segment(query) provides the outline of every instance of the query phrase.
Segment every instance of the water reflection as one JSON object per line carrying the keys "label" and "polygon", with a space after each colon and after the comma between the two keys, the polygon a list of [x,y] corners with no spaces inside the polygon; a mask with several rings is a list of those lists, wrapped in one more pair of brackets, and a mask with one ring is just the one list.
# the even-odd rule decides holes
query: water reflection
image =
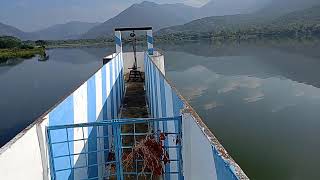
{"label": "water reflection", "polygon": [[113,48],[82,48],[80,49],[53,49],[48,51],[47,53],[50,57],[50,61],[39,62],[36,57],[28,60],[22,61],[20,63],[13,66],[0,66],[0,85],[1,83],[0,94],[1,98],[0,105],[0,115],[1,119],[0,130],[0,147],[31,123],[38,117],[65,96],[72,91],[84,81],[88,79],[92,74],[102,66],[102,57],[112,52]]}
{"label": "water reflection", "polygon": [[[290,50],[290,47],[282,49],[266,44],[262,47],[241,45],[241,47],[225,47],[226,51],[222,48],[217,56],[209,52],[200,56],[193,52],[200,46],[209,51],[216,51],[210,44],[196,44],[188,49],[181,51],[176,48],[172,51],[166,52],[166,61],[167,75],[203,118],[209,127],[250,177],[254,179],[320,179],[320,175],[316,173],[320,157],[318,153],[320,149],[320,130],[320,114],[318,110],[320,103],[320,82],[318,70],[320,64],[319,51],[311,56],[307,56],[296,51]],[[234,52],[229,49],[242,49],[240,54]]]}
{"label": "water reflection", "polygon": [[[282,47],[282,49],[275,47],[271,44],[269,48],[266,44],[259,46],[254,44],[226,47],[219,48],[221,47],[216,48],[211,44],[201,44],[203,45],[196,44],[192,49],[191,45],[181,47],[181,49],[175,48],[170,48],[170,46],[165,46],[168,51],[174,49],[174,52],[182,52],[170,55],[172,59],[179,59],[180,56],[186,52],[191,55],[196,55],[194,56],[184,56],[184,60],[176,62],[170,66],[168,70],[173,70],[178,71],[198,64],[197,60],[199,57],[203,57],[202,62],[204,64],[210,69],[219,74],[230,75],[252,75],[264,78],[275,75],[284,77],[295,81],[312,85],[316,87],[320,87],[320,82],[317,77],[320,57],[320,53],[317,49],[320,47],[320,43],[318,43],[309,45],[310,48],[315,50],[309,50],[310,54],[301,54],[300,52],[308,48],[308,46],[303,46],[302,50],[296,47]],[[210,58],[204,58],[206,57],[215,57],[217,61],[211,61]],[[198,53],[192,53],[200,47],[201,51],[195,51]],[[202,53],[203,51],[207,51],[207,53]],[[201,52],[201,56],[197,55]],[[235,62],[234,58],[238,58]],[[281,50],[286,48],[286,51]],[[291,52],[289,54],[289,48]],[[216,54],[215,52],[220,52]],[[188,63],[184,62],[188,61]]]}
{"label": "water reflection", "polygon": [[[320,81],[319,76],[320,58],[319,43],[315,39],[313,42],[297,42],[293,41],[277,42],[255,42],[236,44],[232,43],[220,44],[200,43],[168,44],[160,44],[156,46],[165,50],[167,75],[195,108],[227,149],[249,176],[252,179],[320,179],[320,175],[316,173],[320,157],[318,153],[320,149],[320,115],[319,111],[320,99]],[[101,58],[107,54],[114,52],[114,47],[103,48],[59,49],[49,50],[50,60],[45,62],[39,62],[34,59],[23,61],[14,66],[0,66],[0,94],[1,98],[0,105],[0,145],[4,144],[41,114],[87,79],[102,65]]]}
{"label": "water reflection", "polygon": [[0,63],[0,67],[7,66],[12,66],[17,65],[25,60],[21,59],[10,59],[8,60],[7,60],[3,62]]}

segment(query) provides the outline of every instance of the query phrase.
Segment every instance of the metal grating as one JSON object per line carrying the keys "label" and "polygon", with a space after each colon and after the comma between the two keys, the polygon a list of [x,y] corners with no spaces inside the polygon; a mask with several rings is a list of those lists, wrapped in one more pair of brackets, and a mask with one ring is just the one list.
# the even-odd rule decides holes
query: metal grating
{"label": "metal grating", "polygon": [[157,138],[163,133],[167,137],[163,144],[164,148],[170,155],[169,162],[164,168],[164,174],[162,179],[183,179],[182,170],[182,156],[181,152],[182,146],[182,138],[181,117],[174,117],[172,118],[150,119],[118,119],[98,122],[79,124],[55,126],[47,127],[47,133],[49,149],[51,174],[51,179],[56,180],[95,180],[114,179],[118,180],[131,179],[155,179],[150,171],[142,171],[143,159],[134,159],[133,166],[129,168],[123,166],[123,157],[126,153],[130,153],[135,145],[147,136],[151,135]]}

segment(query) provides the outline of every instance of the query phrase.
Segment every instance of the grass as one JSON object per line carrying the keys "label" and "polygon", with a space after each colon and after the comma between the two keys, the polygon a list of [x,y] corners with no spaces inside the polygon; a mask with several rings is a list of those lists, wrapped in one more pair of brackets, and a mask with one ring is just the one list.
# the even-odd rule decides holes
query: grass
{"label": "grass", "polygon": [[45,49],[41,47],[35,47],[37,48],[29,49],[20,49],[16,48],[12,49],[0,49],[0,62],[5,61],[9,59],[23,58],[24,59],[31,58],[37,55],[44,56],[45,52]]}

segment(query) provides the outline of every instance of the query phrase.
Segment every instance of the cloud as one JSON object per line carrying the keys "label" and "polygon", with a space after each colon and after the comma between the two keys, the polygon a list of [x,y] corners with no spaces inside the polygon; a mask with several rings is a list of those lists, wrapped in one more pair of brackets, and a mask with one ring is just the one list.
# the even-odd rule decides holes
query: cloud
{"label": "cloud", "polygon": [[218,102],[213,101],[209,103],[203,105],[203,108],[206,110],[211,110],[219,106],[221,106],[221,104],[216,103]]}
{"label": "cloud", "polygon": [[307,85],[303,83],[297,83],[293,81],[289,81],[292,83],[293,83],[292,88],[292,94],[296,97],[302,97],[307,98],[316,99],[320,98],[320,92],[319,88],[315,87],[311,85]]}
{"label": "cloud", "polygon": [[198,7],[202,6],[209,2],[211,0],[188,0],[183,2],[185,2],[185,4]]}
{"label": "cloud", "polygon": [[254,93],[249,97],[245,98],[244,97],[244,101],[247,103],[253,103],[264,99],[265,96],[262,92],[258,91]]}
{"label": "cloud", "polygon": [[238,77],[231,77],[226,79],[226,83],[227,82],[223,88],[217,90],[217,93],[220,94],[227,93],[238,89],[243,88],[255,89],[261,86],[263,80],[258,78],[245,76],[240,76]]}
{"label": "cloud", "polygon": [[201,96],[208,88],[207,86],[202,86],[204,87],[196,87],[184,88],[183,91],[184,96],[188,98],[186,99],[189,101],[196,99],[196,98]]}
{"label": "cloud", "polygon": [[296,104],[291,103],[289,104],[280,105],[276,107],[275,107],[270,111],[274,113],[275,113],[283,110],[290,107],[296,106]]}

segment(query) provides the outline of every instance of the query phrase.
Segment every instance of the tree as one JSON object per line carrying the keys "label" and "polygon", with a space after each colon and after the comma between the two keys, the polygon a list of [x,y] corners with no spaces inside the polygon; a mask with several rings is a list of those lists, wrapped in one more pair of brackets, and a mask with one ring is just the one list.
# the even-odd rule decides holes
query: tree
{"label": "tree", "polygon": [[42,40],[39,40],[35,41],[35,44],[38,46],[42,46],[42,47],[46,45],[48,43],[46,41]]}
{"label": "tree", "polygon": [[19,39],[14,37],[8,36],[4,36],[0,37],[0,49],[5,49],[18,48],[22,45],[22,41]]}

